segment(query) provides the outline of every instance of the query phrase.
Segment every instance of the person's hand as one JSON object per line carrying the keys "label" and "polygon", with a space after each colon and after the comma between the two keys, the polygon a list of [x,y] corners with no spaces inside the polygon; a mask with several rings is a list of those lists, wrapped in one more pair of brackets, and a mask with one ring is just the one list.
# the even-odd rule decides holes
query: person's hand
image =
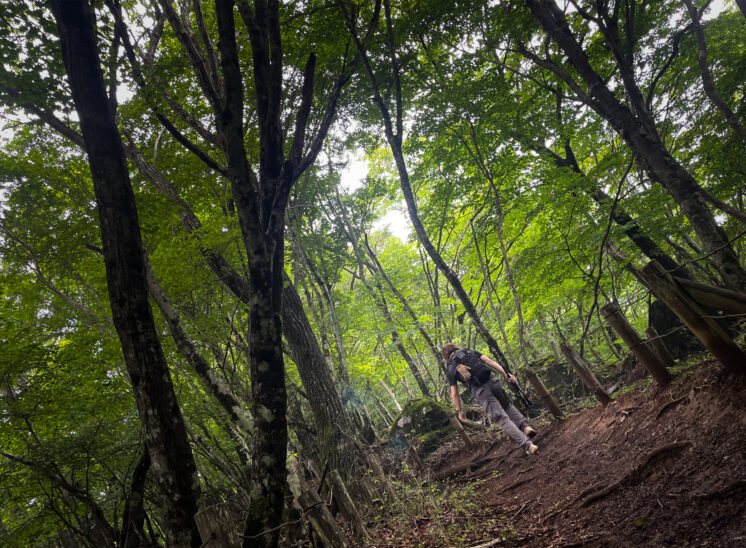
{"label": "person's hand", "polygon": [[511,374],[506,374],[506,379],[508,382],[515,383],[517,382],[517,380],[515,376]]}
{"label": "person's hand", "polygon": [[464,422],[468,420],[467,419],[463,411],[459,411],[458,416],[460,421]]}
{"label": "person's hand", "polygon": [[470,377],[471,379],[470,367],[467,366],[463,364],[459,364],[456,369],[461,377],[464,381],[469,381]]}

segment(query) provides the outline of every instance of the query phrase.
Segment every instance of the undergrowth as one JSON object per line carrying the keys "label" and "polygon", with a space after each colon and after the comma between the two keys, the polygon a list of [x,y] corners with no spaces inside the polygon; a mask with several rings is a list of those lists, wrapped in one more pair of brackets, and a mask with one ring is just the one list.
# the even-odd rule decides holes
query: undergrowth
{"label": "undergrowth", "polygon": [[422,477],[405,464],[391,483],[397,500],[380,501],[369,506],[367,518],[368,528],[371,538],[366,545],[378,547],[411,546],[418,547],[453,546],[468,547],[499,538],[502,546],[511,546],[521,540],[519,533],[513,529],[506,516],[496,509],[484,505],[483,487],[485,482],[500,475],[497,471],[492,476],[468,482],[456,481],[437,482],[426,476]]}

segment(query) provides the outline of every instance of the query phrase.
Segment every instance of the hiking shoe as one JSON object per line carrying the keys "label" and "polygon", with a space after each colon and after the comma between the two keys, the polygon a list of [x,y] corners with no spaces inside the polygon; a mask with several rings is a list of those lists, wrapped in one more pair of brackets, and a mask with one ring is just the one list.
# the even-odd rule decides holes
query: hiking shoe
{"label": "hiking shoe", "polygon": [[539,447],[530,442],[529,446],[525,449],[525,453],[528,455],[532,455],[536,453],[538,451]]}
{"label": "hiking shoe", "polygon": [[534,438],[537,434],[537,432],[530,426],[526,426],[523,431],[526,436],[530,438]]}

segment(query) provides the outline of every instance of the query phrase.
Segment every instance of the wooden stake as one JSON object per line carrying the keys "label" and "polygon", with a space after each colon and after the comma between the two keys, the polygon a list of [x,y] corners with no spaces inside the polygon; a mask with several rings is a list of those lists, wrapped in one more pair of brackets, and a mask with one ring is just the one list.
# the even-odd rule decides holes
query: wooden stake
{"label": "wooden stake", "polygon": [[344,518],[352,527],[357,537],[363,539],[368,538],[368,534],[358,510],[354,502],[350,496],[340,475],[337,470],[331,470],[328,474],[327,479],[328,483],[331,487],[334,498]]}
{"label": "wooden stake", "polygon": [[202,539],[205,544],[214,542],[214,546],[221,546],[227,548],[240,548],[242,544],[239,532],[237,525],[236,516],[231,513],[227,503],[221,503],[207,507],[199,511],[195,516],[195,520]]}
{"label": "wooden stake", "polygon": [[316,491],[312,489],[303,492],[297,499],[299,505],[314,529],[321,539],[323,546],[333,548],[346,548],[348,544],[338,524]]}
{"label": "wooden stake", "polygon": [[669,307],[716,358],[722,362],[726,369],[733,373],[746,374],[746,355],[731,339],[688,295],[675,281],[669,273],[656,261],[651,261],[641,269],[640,274],[645,283],[655,295]]}
{"label": "wooden stake", "polygon": [[455,413],[450,413],[448,416],[450,422],[453,427],[457,432],[467,447],[471,449],[474,448],[474,444],[466,432],[462,424]]}
{"label": "wooden stake", "polygon": [[561,410],[556,401],[533,369],[527,366],[525,370],[527,378],[544,404],[554,416],[556,419],[561,419],[563,415]]}
{"label": "wooden stake", "polygon": [[675,365],[675,361],[668,349],[665,345],[657,331],[653,326],[649,326],[646,330],[646,334],[648,337],[648,343],[655,352],[667,368],[673,367]]}
{"label": "wooden stake", "polygon": [[658,356],[645,342],[633,327],[626,319],[617,305],[613,303],[609,303],[600,308],[606,320],[619,335],[638,360],[648,371],[660,386],[664,386],[671,382],[672,377],[668,372],[663,362]]}
{"label": "wooden stake", "polygon": [[590,370],[586,362],[572,347],[567,341],[562,341],[560,347],[564,355],[572,365],[576,372],[583,382],[595,395],[598,400],[605,406],[611,402],[611,398],[603,387]]}

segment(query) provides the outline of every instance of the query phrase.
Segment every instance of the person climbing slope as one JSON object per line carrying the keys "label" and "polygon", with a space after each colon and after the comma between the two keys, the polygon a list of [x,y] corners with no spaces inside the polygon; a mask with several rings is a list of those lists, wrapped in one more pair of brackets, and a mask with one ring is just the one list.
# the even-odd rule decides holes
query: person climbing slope
{"label": "person climbing slope", "polygon": [[506,373],[502,366],[487,356],[470,349],[463,349],[452,343],[447,343],[442,350],[442,355],[448,364],[447,377],[450,387],[451,398],[461,420],[465,422],[466,418],[462,410],[457,381],[461,382],[468,387],[474,397],[480,404],[491,421],[500,425],[503,431],[529,455],[538,452],[538,446],[532,443],[530,438],[536,435],[536,431],[529,425],[526,419],[514,406],[496,376],[492,376],[492,370],[503,375],[508,382],[516,382],[515,376]]}

